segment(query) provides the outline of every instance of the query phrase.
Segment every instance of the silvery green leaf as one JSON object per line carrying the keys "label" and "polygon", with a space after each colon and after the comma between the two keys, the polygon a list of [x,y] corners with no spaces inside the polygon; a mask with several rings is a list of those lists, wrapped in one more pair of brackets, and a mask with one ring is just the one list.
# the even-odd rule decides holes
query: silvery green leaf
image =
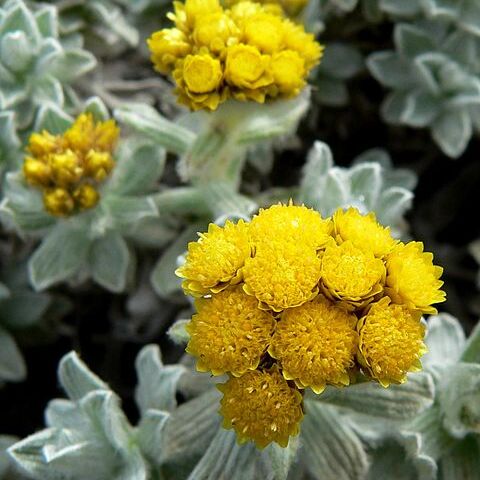
{"label": "silvery green leaf", "polygon": [[415,432],[419,434],[421,438],[421,452],[435,460],[441,459],[444,454],[450,450],[456,441],[444,428],[442,422],[442,414],[439,406],[435,405],[430,408],[422,412],[402,427],[402,431],[409,432]]}
{"label": "silvery green leaf", "polygon": [[[0,113],[0,152],[3,150],[12,149],[12,150],[20,146],[20,141],[16,133],[14,121],[14,117],[13,112],[5,111]],[[9,153],[7,151],[2,153]]]}
{"label": "silvery green leaf", "polygon": [[14,339],[7,331],[0,327],[0,381],[11,381],[16,382],[24,380],[26,376],[26,366],[20,351],[17,346]]}
{"label": "silvery green leaf", "polygon": [[46,77],[42,78],[36,83],[33,101],[34,106],[40,107],[42,105],[51,103],[57,105],[63,105],[65,100],[64,93],[61,82],[57,79],[52,77]]}
{"label": "silvery green leaf", "polygon": [[447,454],[441,458],[439,480],[451,480],[455,479],[468,480],[478,480],[480,469],[480,449],[478,440],[472,437],[468,437],[460,442]]}
{"label": "silvery green leaf", "polygon": [[100,285],[112,292],[119,293],[125,289],[127,281],[127,276],[131,262],[131,255],[127,244],[120,234],[112,231],[108,233],[104,236],[94,241],[90,249],[88,261],[92,277]]}
{"label": "silvery green leaf", "polygon": [[46,294],[42,294],[26,290],[15,290],[9,298],[1,300],[0,315],[0,323],[5,326],[11,329],[21,328],[25,328],[37,323],[44,314],[51,303],[52,299]]}
{"label": "silvery green leaf", "polygon": [[364,477],[368,466],[368,460],[361,441],[349,424],[345,417],[342,418],[340,413],[333,407],[310,400],[305,406],[306,414],[301,426],[303,446],[301,452],[310,475],[315,479],[321,480],[325,479],[352,480]]}
{"label": "silvery green leaf", "polygon": [[17,1],[5,5],[5,16],[2,20],[0,28],[0,35],[2,35],[6,32],[11,31],[24,31],[30,40],[35,44],[40,40],[40,34],[35,19],[30,10],[26,6],[23,1]]}
{"label": "silvery green leaf", "polygon": [[5,479],[10,478],[6,476],[11,467],[11,463],[6,453],[7,448],[14,444],[17,440],[17,438],[10,436],[4,435],[0,435],[0,478]]}
{"label": "silvery green leaf", "polygon": [[393,478],[397,480],[436,480],[437,476],[437,466],[434,460],[430,457],[421,452],[421,445],[422,441],[419,434],[408,432],[403,432],[399,434],[394,433],[381,440],[370,453],[371,463],[366,480],[375,480],[381,478]]}
{"label": "silvery green leaf", "polygon": [[211,217],[212,213],[207,205],[206,205],[203,193],[200,187],[179,187],[173,188],[167,188],[160,192],[152,196],[159,211],[163,215],[173,213],[177,215],[185,214],[199,216],[207,216]]}
{"label": "silvery green leaf", "polygon": [[[310,90],[306,87],[302,93],[293,99],[278,101],[263,105],[258,109],[258,105],[247,102],[239,104],[235,101],[235,114],[243,117],[239,126],[240,130],[238,141],[240,144],[247,145],[289,133],[297,124],[308,108],[310,99]],[[227,102],[224,106],[228,116],[228,108],[231,106]]]}
{"label": "silvery green leaf", "polygon": [[397,219],[403,215],[411,206],[414,196],[412,192],[402,187],[390,187],[382,192],[379,199],[377,212],[379,221],[383,224],[388,225],[393,225]]}
{"label": "silvery green leaf", "polygon": [[106,121],[110,118],[109,112],[106,106],[100,97],[95,96],[88,98],[85,102],[85,106],[84,111],[92,113],[92,114],[97,121]]}
{"label": "silvery green leaf", "polygon": [[421,1],[417,0],[402,0],[402,3],[395,0],[380,0],[380,6],[383,11],[389,14],[394,15],[409,17],[418,15],[422,13],[422,8]]}
{"label": "silvery green leaf", "polygon": [[315,89],[315,97],[321,104],[334,107],[338,107],[346,105],[348,103],[349,95],[346,85],[339,80],[334,78],[330,78],[321,76],[315,80],[316,91]]}
{"label": "silvery green leaf", "polygon": [[461,361],[468,363],[480,363],[480,323],[477,324],[471,333],[467,341],[463,352],[461,356]]}
{"label": "silvery green leaf", "polygon": [[157,293],[162,297],[167,297],[175,291],[180,289],[181,283],[181,279],[177,277],[174,273],[178,265],[177,263],[178,257],[185,252],[190,241],[195,241],[198,237],[197,232],[203,231],[205,227],[205,223],[197,223],[186,228],[170,246],[165,250],[152,271],[151,278],[152,285]]}
{"label": "silvery green leaf", "polygon": [[435,45],[432,40],[432,39],[426,32],[415,26],[406,23],[404,24],[397,24],[395,28],[394,35],[395,43],[400,53],[407,58],[412,58],[423,53],[435,50]]}
{"label": "silvery green leaf", "polygon": [[117,155],[116,165],[111,178],[108,183],[108,190],[119,195],[139,195],[147,193],[151,191],[162,174],[165,164],[165,150],[155,145],[147,143],[143,142],[124,142],[121,146]]}
{"label": "silvery green leaf", "polygon": [[176,462],[181,463],[187,459],[204,452],[207,446],[214,437],[218,431],[220,426],[220,418],[218,414],[220,393],[216,388],[211,388],[203,394],[196,398],[188,401],[178,407],[170,416],[167,422],[164,433],[163,454],[162,461],[167,462]]}
{"label": "silvery green leaf", "polygon": [[372,209],[376,203],[381,190],[382,182],[382,167],[377,163],[364,163],[354,166],[349,170],[348,175],[350,182],[350,192],[353,198],[359,198],[360,201],[365,203],[368,208]]}
{"label": "silvery green leaf", "polygon": [[62,134],[73,124],[73,118],[67,114],[59,107],[53,104],[48,104],[41,107],[40,108],[37,114],[34,129],[36,131],[41,131],[46,130],[53,134]]}
{"label": "silvery green leaf", "polygon": [[21,230],[28,231],[33,231],[43,229],[55,223],[55,219],[44,210],[41,194],[36,190],[28,187],[23,180],[23,174],[20,172],[9,172],[6,176],[6,180],[4,186],[4,191],[5,197],[3,201],[0,205],[0,213],[10,218]]}
{"label": "silvery green leaf", "polygon": [[32,46],[26,34],[21,31],[15,31],[6,34],[1,38],[0,45],[0,61],[13,72],[21,72],[27,69],[33,58],[32,50]]}
{"label": "silvery green leaf", "polygon": [[439,388],[439,398],[443,416],[443,424],[446,430],[453,436],[457,438],[463,438],[470,433],[480,433],[480,365],[468,363],[458,363],[445,370],[444,378]]}
{"label": "silvery green leaf", "polygon": [[169,152],[180,154],[184,154],[191,146],[195,139],[195,134],[175,123],[168,120],[151,107],[143,104],[131,104],[115,110],[114,115],[117,120],[144,134],[157,144],[163,147]]}
{"label": "silvery green leaf", "polygon": [[480,5],[474,0],[465,0],[462,13],[460,17],[460,21],[462,28],[474,35],[480,36]]}
{"label": "silvery green leaf", "polygon": [[295,461],[300,444],[300,436],[299,435],[292,437],[291,436],[287,447],[282,447],[275,443],[268,445],[262,453],[262,459],[272,473],[272,480],[287,480],[291,468]]}
{"label": "silvery green leaf", "polygon": [[84,50],[75,50],[65,50],[61,56],[57,57],[51,67],[51,74],[63,82],[70,82],[78,77],[83,75],[94,68],[97,62],[95,56],[89,52]]}
{"label": "silvery green leaf", "polygon": [[42,290],[54,284],[67,279],[75,274],[79,271],[86,261],[90,245],[90,241],[84,228],[73,223],[66,222],[62,222],[49,232],[30,259],[29,264],[29,275],[31,283],[36,290]]}
{"label": "silvery green leaf", "polygon": [[158,410],[170,412],[174,410],[177,404],[176,397],[177,383],[181,375],[185,372],[185,368],[179,365],[169,365],[165,366],[162,361],[159,347],[156,345],[148,345],[141,350],[136,359],[135,365],[138,379],[138,383],[135,394],[136,401],[142,414],[150,410]]}
{"label": "silvery green leaf", "polygon": [[64,356],[60,362],[58,372],[59,381],[69,397],[73,400],[79,400],[85,396],[90,392],[98,390],[108,390],[108,385],[103,382],[100,378],[91,372],[85,364],[78,356],[75,352],[71,352]]}
{"label": "silvery green leaf", "polygon": [[58,19],[57,10],[54,6],[45,4],[41,6],[39,10],[35,12],[35,17],[36,23],[41,35],[45,37],[58,37]]}
{"label": "silvery green leaf", "polygon": [[318,398],[318,402],[350,409],[362,414],[394,420],[398,420],[411,418],[432,405],[434,397],[434,386],[432,377],[427,373],[410,374],[405,384],[399,385],[392,385],[387,389],[376,383],[369,382],[350,385],[348,388],[342,389],[330,387]]}
{"label": "silvery green leaf", "polygon": [[148,457],[153,464],[158,464],[162,456],[162,452],[163,438],[165,427],[169,418],[169,413],[167,412],[156,410],[147,410],[142,416],[137,432],[137,440],[143,453]]}
{"label": "silvery green leaf", "polygon": [[255,478],[257,471],[258,454],[254,445],[250,442],[243,445],[239,445],[236,440],[236,432],[219,429],[216,435],[211,442],[207,450],[188,478],[188,480],[216,480],[222,478],[227,478],[231,480],[246,480]]}
{"label": "silvery green leaf", "polygon": [[415,80],[408,63],[395,52],[391,51],[383,51],[381,52],[376,52],[370,55],[367,60],[367,65],[372,75],[380,82],[387,87],[394,88],[399,88],[403,89],[408,88],[413,85]]}
{"label": "silvery green leaf", "polygon": [[408,102],[409,108],[404,111],[400,121],[409,126],[420,128],[428,126],[437,116],[440,113],[441,105],[438,98],[428,92],[420,91],[412,91],[409,95],[407,102]]}
{"label": "silvery green leaf", "polygon": [[349,202],[349,194],[350,194],[348,182],[345,172],[344,172],[338,168],[334,167],[327,174],[323,192],[321,206],[318,208],[322,215],[327,216],[331,215],[335,210],[341,206],[348,206]]}
{"label": "silvery green leaf", "polygon": [[126,227],[133,228],[137,222],[145,218],[158,216],[158,210],[153,199],[148,196],[122,196],[110,194],[103,198],[102,203],[102,207],[112,219],[114,225],[120,228]]}
{"label": "silvery green leaf", "polygon": [[426,369],[433,366],[446,366],[455,364],[460,358],[466,342],[464,332],[458,320],[445,312],[437,316],[431,316],[428,320],[428,328],[425,342],[428,348],[428,352],[422,357],[422,363]]}
{"label": "silvery green leaf", "polygon": [[445,154],[452,158],[457,158],[464,152],[472,135],[472,122],[466,110],[457,108],[443,113],[432,125],[432,135],[434,140]]}
{"label": "silvery green leaf", "polygon": [[394,124],[400,124],[403,118],[408,118],[412,109],[412,99],[407,92],[399,90],[389,94],[381,105],[381,112],[382,116],[386,122]]}
{"label": "silvery green leaf", "polygon": [[190,338],[190,336],[185,327],[191,321],[188,319],[179,319],[174,322],[172,326],[168,329],[167,333],[172,341],[179,345],[186,345]]}
{"label": "silvery green leaf", "polygon": [[252,200],[236,192],[234,186],[228,182],[210,182],[204,186],[199,187],[205,203],[215,219],[222,216],[228,217],[229,216],[249,219],[252,213],[258,209],[258,205]]}
{"label": "silvery green leaf", "polygon": [[346,80],[354,76],[363,68],[363,59],[361,53],[351,45],[346,43],[333,42],[328,44],[328,48],[326,48],[318,71],[336,79]]}

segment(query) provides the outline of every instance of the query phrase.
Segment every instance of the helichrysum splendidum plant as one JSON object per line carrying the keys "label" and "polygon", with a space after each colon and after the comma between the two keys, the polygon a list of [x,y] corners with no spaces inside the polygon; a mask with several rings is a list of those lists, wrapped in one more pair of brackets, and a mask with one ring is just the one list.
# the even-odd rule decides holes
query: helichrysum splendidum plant
{"label": "helichrysum splendidum plant", "polygon": [[197,368],[215,375],[230,374],[229,380],[218,388],[224,393],[220,409],[226,428],[234,428],[241,443],[252,439],[261,449],[273,441],[286,447],[290,436],[297,434],[303,414],[302,393],[306,387],[320,394],[327,385],[346,386],[353,382],[359,372],[387,387],[392,383],[404,383],[408,372],[421,370],[420,358],[426,351],[423,341],[425,329],[420,317],[425,313],[437,313],[432,305],[445,300],[441,278],[442,269],[432,264],[433,255],[424,251],[420,242],[401,243],[391,237],[389,229],[378,224],[373,214],[363,215],[356,209],[337,210],[332,218],[323,219],[318,212],[303,206],[290,205],[278,204],[262,211],[249,222],[226,223],[223,228],[212,224],[197,242],[190,242],[184,265],[177,270],[186,293],[196,298],[195,305],[197,312],[186,327],[190,337],[186,351],[197,357]]}

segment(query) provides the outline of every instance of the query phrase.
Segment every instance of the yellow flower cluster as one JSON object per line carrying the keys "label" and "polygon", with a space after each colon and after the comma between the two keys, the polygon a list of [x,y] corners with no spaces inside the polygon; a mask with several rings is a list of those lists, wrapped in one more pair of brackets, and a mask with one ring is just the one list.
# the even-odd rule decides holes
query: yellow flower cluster
{"label": "yellow flower cluster", "polygon": [[175,12],[168,15],[176,27],[156,31],[147,41],[155,69],[163,74],[170,74],[174,79],[179,102],[194,110],[205,109],[214,110],[223,102],[229,98],[245,101],[251,100],[261,103],[270,98],[296,96],[305,85],[308,74],[321,58],[322,48],[315,40],[314,36],[305,32],[304,28],[283,17],[280,9],[267,5],[242,0],[229,8],[223,8],[217,0],[186,0],[185,3],[174,2]]}
{"label": "yellow flower cluster", "polygon": [[426,350],[423,341],[425,331],[421,314],[437,312],[432,305],[445,300],[441,278],[442,268],[432,265],[433,255],[423,252],[423,244],[416,242],[402,243],[392,238],[389,229],[380,225],[373,214],[363,215],[356,209],[339,210],[330,218],[324,219],[315,210],[291,204],[275,205],[258,213],[250,222],[226,223],[224,227],[213,225],[196,241],[189,244],[185,264],[175,272],[182,278],[185,292],[195,297],[196,312],[186,328],[191,336],[186,351],[197,358],[197,369],[214,375],[229,374],[229,380],[218,388],[224,393],[220,411],[224,418],[224,427],[235,429],[240,442],[252,440],[261,448],[273,441],[285,446],[290,436],[296,434],[303,416],[302,393],[306,387],[320,394],[328,386],[347,386],[360,374],[387,387],[391,383],[405,382],[407,373],[421,368],[420,358]]}
{"label": "yellow flower cluster", "polygon": [[24,175],[28,183],[42,190],[45,209],[54,216],[68,216],[79,211],[93,208],[98,202],[100,197],[97,187],[110,173],[114,166],[112,155],[119,134],[119,130],[114,121],[95,122],[91,113],[84,113],[77,117],[72,126],[61,135],[53,135],[47,131],[32,134],[29,139],[28,154],[24,161],[23,169]]}

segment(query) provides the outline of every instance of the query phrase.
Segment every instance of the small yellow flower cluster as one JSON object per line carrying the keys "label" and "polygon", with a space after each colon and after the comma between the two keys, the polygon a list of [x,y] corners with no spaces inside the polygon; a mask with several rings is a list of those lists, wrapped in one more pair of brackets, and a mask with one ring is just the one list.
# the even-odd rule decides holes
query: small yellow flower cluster
{"label": "small yellow flower cluster", "polygon": [[425,330],[421,320],[422,313],[436,313],[432,304],[444,301],[445,293],[440,289],[442,268],[432,265],[433,255],[423,252],[423,244],[415,242],[404,244],[392,238],[389,229],[378,224],[373,214],[363,215],[356,209],[338,210],[332,218],[324,219],[315,210],[291,204],[275,205],[258,213],[250,222],[226,223],[224,227],[213,225],[197,241],[189,244],[185,264],[175,272],[182,278],[185,292],[195,297],[196,312],[187,327],[190,338],[186,351],[197,358],[197,369],[215,375],[228,374],[230,379],[219,387],[223,394],[220,410],[224,418],[224,427],[235,429],[240,442],[252,440],[261,448],[273,441],[285,447],[290,436],[296,434],[303,416],[302,391],[307,387],[320,394],[327,385],[346,386],[360,374],[387,387],[391,383],[405,382],[407,373],[421,368],[420,357],[426,351],[423,341]]}
{"label": "small yellow flower cluster", "polygon": [[28,154],[24,161],[23,169],[24,175],[28,183],[42,190],[45,209],[54,216],[68,216],[78,211],[93,208],[98,202],[100,197],[97,187],[110,173],[114,166],[112,155],[119,134],[119,130],[114,121],[95,122],[91,113],[84,113],[77,117],[73,125],[61,135],[53,135],[47,131],[32,134],[29,139]]}
{"label": "small yellow flower cluster", "polygon": [[187,0],[183,3],[174,2],[175,12],[168,16],[175,24],[174,28],[164,29],[153,33],[147,42],[152,54],[151,58],[156,70],[164,74],[171,74],[175,81],[178,101],[194,110],[205,109],[214,110],[229,97],[243,101],[252,100],[261,103],[270,98],[296,96],[305,85],[305,80],[309,72],[319,62],[323,48],[317,43],[312,35],[305,32],[304,28],[283,17],[280,9],[244,0],[227,9],[222,7],[218,0]]}

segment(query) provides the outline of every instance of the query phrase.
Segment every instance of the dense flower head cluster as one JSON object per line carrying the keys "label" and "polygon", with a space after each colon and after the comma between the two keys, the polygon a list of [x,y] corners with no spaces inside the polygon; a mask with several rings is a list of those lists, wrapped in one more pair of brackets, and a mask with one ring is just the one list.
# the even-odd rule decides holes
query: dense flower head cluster
{"label": "dense flower head cluster", "polygon": [[263,103],[268,99],[280,97],[286,98],[296,96],[305,85],[308,74],[321,58],[322,48],[315,40],[313,35],[305,32],[303,27],[284,17],[281,8],[274,4],[263,4],[246,1],[236,2],[229,8],[222,7],[218,0],[186,0],[185,3],[174,2],[175,12],[168,15],[176,26],[155,32],[147,41],[155,69],[163,74],[170,74],[175,82],[179,102],[194,110],[205,109],[214,110],[228,98]]}
{"label": "dense flower head cluster", "polygon": [[61,135],[54,135],[45,130],[39,133],[33,133],[30,137],[26,155],[23,166],[23,171],[26,181],[43,192],[43,200],[45,208],[50,214],[61,217],[71,215],[79,211],[95,207],[99,200],[98,185],[105,180],[112,170],[115,164],[112,156],[119,134],[119,130],[114,121],[96,122],[91,113],[85,113],[78,116],[72,126]]}
{"label": "dense flower head cluster", "polygon": [[376,381],[385,387],[406,381],[407,373],[421,369],[420,358],[425,352],[422,314],[437,312],[432,305],[445,300],[441,278],[442,268],[433,265],[433,255],[425,252],[420,242],[402,243],[392,237],[389,230],[379,224],[373,214],[363,215],[356,209],[339,210],[330,218],[325,219],[317,212],[304,206],[296,206],[291,203],[263,209],[249,222],[226,223],[224,227],[214,225],[196,241],[189,244],[185,262],[176,272],[182,278],[185,292],[196,297],[196,313],[186,328],[191,336],[186,350],[197,358],[197,368],[215,375],[229,374],[227,382],[219,387],[224,396],[220,406],[225,428],[234,428],[240,441],[253,440],[261,448],[273,441],[285,446],[289,436],[296,433],[303,414],[302,393],[307,387],[319,394],[329,385],[337,387],[347,386],[360,376]]}

